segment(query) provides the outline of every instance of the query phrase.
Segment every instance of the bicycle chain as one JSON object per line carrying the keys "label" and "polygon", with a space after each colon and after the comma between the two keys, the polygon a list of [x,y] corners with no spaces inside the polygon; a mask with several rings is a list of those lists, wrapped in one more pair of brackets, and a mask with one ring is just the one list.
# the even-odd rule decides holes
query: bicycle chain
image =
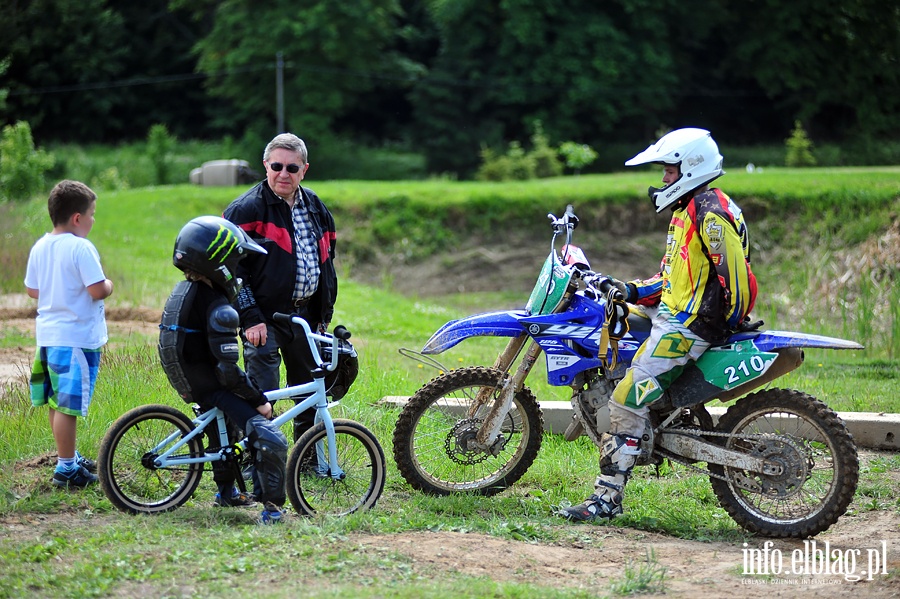
{"label": "bicycle chain", "polygon": [[[679,429],[660,429],[657,433],[679,434],[706,437],[724,437],[732,439],[751,440],[779,440],[790,446],[800,455],[806,455],[793,440],[786,436],[768,433],[752,434],[739,434],[710,431],[699,429]],[[708,469],[704,469],[693,465],[685,458],[666,450],[654,448],[654,451],[659,453],[664,457],[672,461],[679,463],[700,474],[727,482],[733,482],[726,476],[713,473]]]}

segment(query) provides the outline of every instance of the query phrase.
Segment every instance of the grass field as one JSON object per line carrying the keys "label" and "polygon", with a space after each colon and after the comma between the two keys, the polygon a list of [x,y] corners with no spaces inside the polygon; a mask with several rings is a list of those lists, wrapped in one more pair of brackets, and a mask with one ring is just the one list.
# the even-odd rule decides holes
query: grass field
{"label": "grass field", "polygon": [[[576,527],[562,527],[550,508],[590,494],[598,452],[585,437],[571,443],[548,434],[535,465],[515,487],[493,498],[466,497],[428,498],[410,490],[388,456],[388,485],[376,510],[340,520],[295,520],[277,534],[253,528],[251,513],[209,509],[213,490],[210,476],[187,507],[157,518],[130,518],[116,513],[97,488],[74,494],[54,492],[48,483],[53,446],[44,411],[32,408],[24,385],[8,385],[0,398],[0,559],[0,598],[28,595],[46,597],[125,596],[214,596],[232,592],[233,587],[268,589],[268,595],[434,597],[440,596],[583,597],[657,589],[650,584],[660,570],[654,559],[602,587],[584,590],[504,583],[444,571],[426,580],[394,552],[359,550],[354,534],[388,535],[412,531],[456,531],[549,546],[585,543],[585,535]],[[855,171],[842,178],[829,173],[772,173],[754,181],[741,172],[728,179],[731,194],[751,196],[766,205],[775,234],[758,236],[762,259],[757,274],[768,281],[759,311],[774,328],[860,338],[869,348],[859,353],[808,351],[805,365],[776,384],[808,391],[838,410],[900,412],[896,390],[898,362],[897,263],[877,277],[869,271],[842,279],[847,258],[868,255],[890,228],[897,205],[897,169]],[[358,420],[375,432],[389,457],[396,410],[377,403],[383,395],[409,395],[437,372],[399,355],[399,347],[419,349],[432,331],[451,318],[494,306],[498,293],[424,299],[399,295],[388,289],[361,285],[344,277],[334,322],[348,326],[361,356],[361,375],[336,414]],[[102,193],[92,237],[117,288],[109,306],[160,306],[180,274],[171,265],[171,245],[179,226],[194,215],[219,212],[241,190],[177,186]],[[416,228],[402,221],[393,222],[378,214],[396,197],[403,219],[422,210],[423,221],[446,222],[439,210],[503,221],[497,200],[513,204],[551,193],[552,181],[523,187],[423,182],[389,186],[358,182],[331,182],[313,186],[324,198],[335,197],[336,211],[356,227],[373,222],[391,234],[392,226]],[[611,530],[633,529],[690,540],[740,543],[750,538],[717,505],[707,480],[664,466],[658,474],[644,467],[630,484],[626,514],[609,525]],[[159,367],[153,331],[111,338],[89,417],[79,425],[79,449],[93,456],[109,423],[133,406],[156,402],[187,408],[171,391]],[[20,206],[2,206],[4,291],[19,292],[28,247],[47,227],[43,200]],[[614,204],[647,184],[645,175],[565,180],[561,194],[528,209],[546,228],[546,211],[559,212],[567,202],[582,203],[587,214],[597,212],[598,194]],[[853,513],[899,512],[900,487],[888,474],[900,466],[900,457],[885,455],[864,471]],[[438,359],[448,367],[492,362],[504,339],[466,341]],[[819,199],[822,219],[777,211],[805,186]],[[539,400],[568,400],[566,389],[549,387],[538,367],[528,381]],[[29,332],[6,323],[0,326],[0,348],[33,345]],[[835,199],[845,193],[871,205],[860,222],[844,223],[847,213]],[[18,526],[62,516],[41,538],[18,531]],[[807,227],[804,233],[782,234],[790,221]],[[870,187],[855,189],[850,180],[869,182]],[[447,230],[448,244],[462,232]],[[814,216],[814,205],[803,209]]]}

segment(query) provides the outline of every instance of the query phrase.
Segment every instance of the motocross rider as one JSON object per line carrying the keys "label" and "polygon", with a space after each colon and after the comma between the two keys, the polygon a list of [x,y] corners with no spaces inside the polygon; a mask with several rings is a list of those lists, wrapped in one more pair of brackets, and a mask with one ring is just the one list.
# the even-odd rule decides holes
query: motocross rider
{"label": "motocross rider", "polygon": [[596,480],[594,493],[583,503],[559,510],[560,516],[579,521],[614,517],[622,513],[624,489],[641,451],[640,446],[645,430],[649,430],[649,406],[659,399],[688,363],[696,360],[713,344],[722,342],[746,320],[756,298],[756,281],[750,267],[748,232],[740,209],[722,190],[709,187],[709,183],[724,174],[722,157],[708,130],[683,128],[671,132],[626,162],[626,166],[661,164],[664,170],[662,188],[649,187],[648,193],[658,213],[670,207],[672,213],[661,271],[650,279],[624,282],[611,279],[611,283],[627,302],[641,306],[652,320],[651,334],[638,351],[624,377],[618,384],[609,403],[611,431],[604,435],[600,459],[600,475]]}

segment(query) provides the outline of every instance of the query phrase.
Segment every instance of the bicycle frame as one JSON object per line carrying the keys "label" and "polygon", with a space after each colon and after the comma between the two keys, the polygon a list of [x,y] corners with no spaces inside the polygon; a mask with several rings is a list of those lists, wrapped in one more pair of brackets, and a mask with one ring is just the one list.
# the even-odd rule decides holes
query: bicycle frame
{"label": "bicycle frame", "polygon": [[[314,425],[324,422],[329,448],[327,460],[323,459],[324,451],[321,440],[317,445],[318,471],[336,479],[343,479],[344,473],[338,464],[333,420],[329,410],[340,402],[328,402],[324,379],[325,371],[332,371],[338,366],[339,340],[337,336],[312,333],[307,323],[300,317],[283,315],[292,322],[302,327],[307,337],[313,359],[318,366],[313,372],[314,380],[310,382],[265,392],[267,399],[273,403],[278,400],[308,395],[306,399],[298,403],[273,420],[272,424],[279,428],[307,409],[316,407]],[[220,448],[234,447],[239,453],[247,449],[248,439],[244,438],[233,446],[229,444],[224,413],[218,408],[213,408],[193,419],[195,428],[163,453],[156,455],[157,451],[176,440],[179,433],[174,433],[162,441],[149,452],[156,456],[152,463],[155,468],[163,468],[191,464],[221,461],[227,457],[223,450],[195,457],[181,456],[175,454],[195,437],[202,434],[208,425],[215,420],[218,425]],[[332,358],[330,364],[323,363],[316,341],[332,344]]]}

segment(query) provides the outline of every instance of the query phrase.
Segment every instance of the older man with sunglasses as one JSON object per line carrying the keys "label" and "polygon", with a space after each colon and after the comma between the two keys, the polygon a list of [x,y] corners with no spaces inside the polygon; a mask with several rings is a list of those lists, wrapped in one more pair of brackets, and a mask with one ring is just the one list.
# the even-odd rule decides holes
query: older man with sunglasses
{"label": "older man with sunglasses", "polygon": [[[244,283],[236,301],[243,333],[245,369],[263,391],[280,388],[280,363],[284,361],[288,386],[311,381],[311,358],[306,338],[273,321],[273,314],[277,312],[301,315],[313,330],[326,331],[333,315],[338,285],[333,261],[336,242],[335,224],[332,215],[313,191],[300,185],[309,166],[306,144],[291,132],[275,136],[262,153],[267,178],[232,202],[222,216],[240,227],[256,242],[267,250],[266,254],[252,255],[241,261],[237,273]],[[310,409],[296,418],[294,424],[294,440],[312,426],[314,415]]]}

